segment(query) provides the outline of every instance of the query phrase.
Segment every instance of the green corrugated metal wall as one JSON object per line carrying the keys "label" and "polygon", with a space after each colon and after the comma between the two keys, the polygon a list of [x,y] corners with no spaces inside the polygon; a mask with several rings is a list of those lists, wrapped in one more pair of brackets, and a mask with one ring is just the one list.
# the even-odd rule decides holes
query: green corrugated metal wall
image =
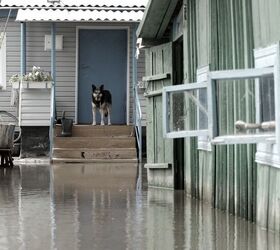
{"label": "green corrugated metal wall", "polygon": [[[264,227],[280,232],[280,202],[279,204],[280,196],[280,169],[265,165],[258,164],[257,170],[257,223]],[[280,40],[280,24],[279,20],[280,12],[280,0],[253,0],[252,4],[255,48],[261,48],[277,42]]]}
{"label": "green corrugated metal wall", "polygon": [[[185,76],[189,82],[195,81],[197,68],[210,64],[210,70],[221,70],[253,67],[253,25],[251,1],[235,0],[186,0],[186,17],[184,30],[185,50]],[[246,219],[254,220],[256,205],[256,167],[254,160],[255,147],[243,145],[239,146],[218,146],[211,152],[199,151],[199,162],[194,138],[186,141],[186,182],[187,192],[195,197],[210,201],[218,208],[225,209]],[[253,99],[243,103],[240,100],[245,92],[249,98],[249,91],[254,91],[252,83],[240,81],[218,87],[219,115],[219,128],[220,132],[232,130],[236,116],[253,119],[254,115]],[[212,174],[211,178],[204,173]],[[213,190],[209,191],[210,186]]]}

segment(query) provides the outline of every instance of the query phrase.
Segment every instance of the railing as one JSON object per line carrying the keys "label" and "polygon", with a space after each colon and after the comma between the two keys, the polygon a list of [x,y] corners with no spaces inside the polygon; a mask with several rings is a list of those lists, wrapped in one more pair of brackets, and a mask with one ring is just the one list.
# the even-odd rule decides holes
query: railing
{"label": "railing", "polygon": [[137,88],[137,86],[134,86],[135,107],[135,132],[137,141],[138,151],[138,157],[139,163],[142,163],[142,114],[140,102],[138,93]]}

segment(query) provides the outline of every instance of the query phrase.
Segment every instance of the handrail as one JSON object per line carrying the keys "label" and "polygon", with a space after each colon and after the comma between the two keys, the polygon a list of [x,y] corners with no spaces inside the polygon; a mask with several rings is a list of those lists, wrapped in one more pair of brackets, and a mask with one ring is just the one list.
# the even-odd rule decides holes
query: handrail
{"label": "handrail", "polygon": [[138,155],[139,163],[142,163],[142,115],[141,106],[137,89],[137,86],[134,86],[135,105],[135,127],[136,135],[138,150]]}

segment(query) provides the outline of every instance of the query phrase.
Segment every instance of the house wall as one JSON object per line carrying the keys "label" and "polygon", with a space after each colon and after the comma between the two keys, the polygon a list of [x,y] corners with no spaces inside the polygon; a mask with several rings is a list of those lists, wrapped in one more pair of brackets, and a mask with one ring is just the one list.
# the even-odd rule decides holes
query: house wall
{"label": "house wall", "polygon": [[[265,47],[280,41],[280,31],[278,23],[280,12],[280,2],[275,0],[239,1],[211,0],[187,0],[187,16],[184,28],[185,62],[185,75],[190,82],[195,81],[195,69],[209,64],[211,70],[240,69],[254,67],[253,49]],[[262,226],[280,232],[279,203],[279,184],[280,170],[268,164],[255,164],[256,145],[212,146],[212,152],[200,149],[197,157],[195,139],[186,139],[186,163],[185,167],[186,179],[186,190],[188,194],[212,203],[215,207],[229,211],[242,217],[256,222]],[[247,104],[242,108],[239,101],[229,97],[234,95],[238,97],[242,93],[255,90],[249,83],[237,86],[237,90],[231,87],[219,88],[218,101],[222,104],[219,108],[219,129],[231,131],[234,118],[231,114],[238,110],[247,110],[242,115],[254,120],[255,113],[254,100],[248,98]],[[271,160],[272,156],[267,158]]]}
{"label": "house wall", "polygon": [[[280,198],[280,190],[279,186],[280,180],[280,169],[269,164],[270,162],[266,164],[258,164],[257,169],[257,208],[256,219],[257,223],[263,227],[268,228],[271,230],[280,232],[280,218],[279,214],[280,204],[279,202]],[[280,2],[276,0],[258,0],[256,1],[252,1],[253,23],[254,33],[254,40],[255,48],[262,48],[280,41],[279,19],[280,13]],[[265,147],[270,149],[272,151],[266,150],[268,161],[272,161],[276,157],[273,153],[273,147]],[[279,150],[276,158],[279,157]],[[262,147],[258,147],[260,150]],[[277,164],[279,168],[279,163]]]}
{"label": "house wall", "polygon": [[[185,73],[189,82],[196,82],[196,69],[204,66],[209,65],[211,70],[222,70],[229,69],[248,68],[253,66],[253,43],[252,18],[250,1],[210,0],[185,0],[187,8],[186,21],[184,27]],[[197,198],[210,202],[216,207],[224,210],[228,210],[232,213],[253,221],[255,220],[256,200],[256,165],[254,159],[255,150],[254,146],[212,146],[212,151],[202,150],[197,151],[197,143],[196,139],[186,139],[186,153],[185,157],[186,161],[185,168],[187,193]],[[233,129],[234,113],[238,110],[245,110],[249,115],[254,116],[253,101],[243,107],[237,97],[242,93],[255,90],[251,85],[240,84],[236,89],[227,86],[219,88],[218,99],[220,106],[218,107],[219,113],[219,117],[218,124],[221,131],[229,131]]]}
{"label": "house wall", "polygon": [[[62,110],[65,110],[67,117],[74,119],[75,117],[75,94],[76,60],[76,26],[92,26],[96,24],[82,23],[57,23],[57,34],[61,34],[64,36],[63,49],[62,51],[57,51],[56,58],[57,74],[56,101],[58,116],[60,118]],[[45,70],[43,71],[51,71],[51,51],[44,51],[44,35],[51,33],[51,23],[26,23],[27,35],[26,42],[27,40],[26,57],[27,55],[26,68],[28,73],[33,65],[39,66]],[[7,34],[7,81],[11,75],[21,72],[20,71],[20,24],[12,20],[8,23]],[[114,24],[103,24],[101,23],[97,25],[108,25],[112,26],[117,25],[130,26],[129,42],[130,54],[129,78],[130,86],[129,101],[130,105],[129,114],[129,120],[131,124],[133,121],[133,109],[132,74],[132,48],[133,24],[128,23]],[[0,108],[6,110],[16,115],[16,108],[10,106],[11,89],[8,85],[6,90],[0,90]],[[142,53],[138,61],[138,79],[141,79],[144,72],[144,54]],[[145,106],[143,96],[141,92],[142,107]],[[1,25],[5,20],[3,18]]]}

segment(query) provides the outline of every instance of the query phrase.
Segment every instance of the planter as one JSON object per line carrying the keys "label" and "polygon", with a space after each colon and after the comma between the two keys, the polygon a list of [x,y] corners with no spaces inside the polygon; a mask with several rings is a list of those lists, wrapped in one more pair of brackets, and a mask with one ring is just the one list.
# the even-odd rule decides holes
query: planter
{"label": "planter", "polygon": [[[52,82],[50,81],[39,81],[41,82],[33,81],[22,81],[22,88],[29,89],[48,89],[52,87]],[[14,82],[13,84],[12,82],[12,87],[15,89],[19,89],[20,85],[20,82]]]}

